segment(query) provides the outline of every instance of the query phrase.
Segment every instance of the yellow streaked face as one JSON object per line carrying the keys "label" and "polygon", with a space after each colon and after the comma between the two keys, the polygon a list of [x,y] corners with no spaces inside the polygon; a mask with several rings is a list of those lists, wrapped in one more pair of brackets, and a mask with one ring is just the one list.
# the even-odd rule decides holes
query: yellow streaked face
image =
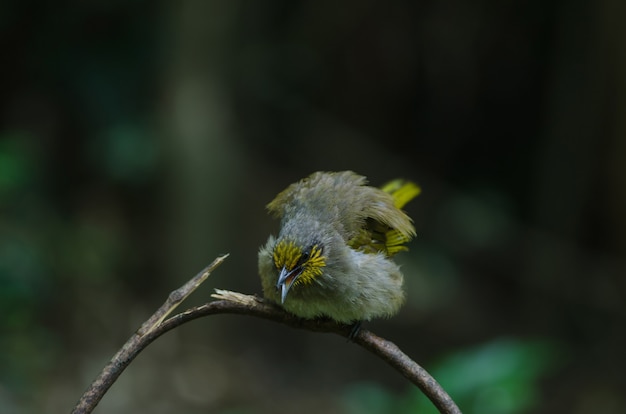
{"label": "yellow streaked face", "polygon": [[276,269],[280,272],[276,287],[281,290],[281,298],[283,303],[290,288],[295,285],[306,284],[310,284],[316,277],[320,277],[326,264],[326,257],[322,255],[322,248],[316,244],[303,250],[302,248],[291,241],[281,240],[274,246],[273,258]]}

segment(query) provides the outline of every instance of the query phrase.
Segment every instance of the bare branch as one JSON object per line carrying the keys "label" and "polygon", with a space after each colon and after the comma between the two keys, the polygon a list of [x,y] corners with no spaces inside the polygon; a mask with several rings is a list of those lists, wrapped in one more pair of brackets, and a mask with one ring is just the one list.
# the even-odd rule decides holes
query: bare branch
{"label": "bare branch", "polygon": [[[194,307],[173,316],[161,323],[149,323],[150,328],[143,335],[135,334],[112,359],[81,398],[72,412],[74,414],[90,413],[123,371],[144,348],[164,333],[194,319],[215,314],[237,314],[253,316],[287,325],[294,328],[318,332],[334,333],[350,339],[381,358],[421,389],[442,414],[460,414],[461,412],[454,402],[430,374],[406,355],[394,344],[366,330],[361,330],[351,338],[352,326],[337,323],[328,319],[305,320],[287,313],[280,308],[257,297],[224,290],[217,290],[212,296],[218,300]],[[192,280],[209,273],[225,259],[223,255]],[[162,308],[167,308],[168,300]],[[142,327],[148,325],[147,321]]]}
{"label": "bare branch", "polygon": [[216,268],[230,255],[226,254],[218,257],[209,265],[181,287],[171,292],[166,301],[147,321],[142,324],[141,328],[137,331],[137,335],[143,336],[162,322],[169,314],[204,282],[215,268]]}
{"label": "bare branch", "polygon": [[170,293],[166,301],[140,328],[122,347],[113,357],[85,392],[72,411],[73,414],[90,413],[96,406],[111,386],[135,357],[150,343],[165,331],[157,335],[152,334],[162,325],[163,319],[170,313],[202,283],[209,275],[215,269],[229,256],[224,255],[219,257],[180,288]]}

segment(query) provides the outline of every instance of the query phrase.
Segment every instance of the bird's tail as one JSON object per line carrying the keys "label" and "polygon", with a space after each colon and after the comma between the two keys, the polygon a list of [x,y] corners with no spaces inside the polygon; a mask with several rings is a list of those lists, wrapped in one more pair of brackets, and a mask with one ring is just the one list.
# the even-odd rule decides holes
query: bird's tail
{"label": "bird's tail", "polygon": [[395,206],[400,209],[404,207],[407,203],[420,194],[421,188],[416,184],[410,181],[403,179],[396,179],[387,183],[380,188],[393,197]]}

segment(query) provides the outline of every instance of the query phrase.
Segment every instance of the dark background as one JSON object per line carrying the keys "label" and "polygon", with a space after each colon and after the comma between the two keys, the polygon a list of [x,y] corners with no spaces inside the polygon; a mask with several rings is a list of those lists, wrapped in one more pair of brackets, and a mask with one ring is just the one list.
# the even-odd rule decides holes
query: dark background
{"label": "dark background", "polygon": [[[625,413],[626,171],[626,3],[619,0],[581,1],[291,1],[197,0],[174,2],[120,1],[67,2],[7,1],[0,10],[0,413],[68,412],[102,366],[172,291],[223,252],[232,256],[183,306],[206,302],[214,287],[260,294],[256,265],[257,249],[278,226],[263,208],[286,185],[317,170],[355,170],[377,185],[397,176],[419,181],[424,193],[407,207],[419,232],[408,253],[397,256],[406,276],[408,302],[398,316],[365,326],[393,341],[436,376],[466,413]],[[157,340],[125,371],[95,412],[188,413],[343,413],[434,412],[408,381],[363,350],[338,337],[304,332],[243,316],[215,316],[190,323]]]}

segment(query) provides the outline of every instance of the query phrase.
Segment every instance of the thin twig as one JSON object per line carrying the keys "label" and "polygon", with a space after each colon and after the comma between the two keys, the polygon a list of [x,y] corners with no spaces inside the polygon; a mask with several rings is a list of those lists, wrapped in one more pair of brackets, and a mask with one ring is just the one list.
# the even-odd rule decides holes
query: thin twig
{"label": "thin twig", "polygon": [[114,356],[85,392],[72,411],[73,414],[90,413],[99,402],[111,386],[135,357],[140,352],[154,339],[162,334],[153,335],[165,317],[170,313],[204,281],[214,269],[224,261],[228,255],[217,257],[213,262],[180,288],[170,293],[166,301],[141,327],[122,347]]}
{"label": "thin twig", "polygon": [[179,288],[171,292],[165,302],[147,321],[143,323],[141,327],[137,332],[138,335],[143,336],[158,325],[181,303],[205,281],[214,269],[218,267],[229,255],[225,254],[216,258],[213,262],[191,279]]}
{"label": "thin twig", "polygon": [[[237,314],[253,316],[284,324],[294,328],[318,332],[334,333],[347,338],[351,338],[352,326],[321,319],[309,320],[299,318],[286,312],[277,306],[266,302],[258,297],[224,290],[216,290],[217,294],[211,295],[218,300],[194,307],[173,316],[159,324],[151,324],[152,328],[143,335],[135,334],[113,358],[79,401],[72,413],[77,414],[90,413],[122,372],[143,349],[164,333],[194,319],[215,314]],[[362,329],[351,339],[357,344],[368,350],[381,358],[421,389],[442,414],[460,414],[461,412],[454,402],[432,376],[400,350],[396,345],[366,330]],[[212,270],[223,261],[224,257],[219,258],[201,274]]]}

